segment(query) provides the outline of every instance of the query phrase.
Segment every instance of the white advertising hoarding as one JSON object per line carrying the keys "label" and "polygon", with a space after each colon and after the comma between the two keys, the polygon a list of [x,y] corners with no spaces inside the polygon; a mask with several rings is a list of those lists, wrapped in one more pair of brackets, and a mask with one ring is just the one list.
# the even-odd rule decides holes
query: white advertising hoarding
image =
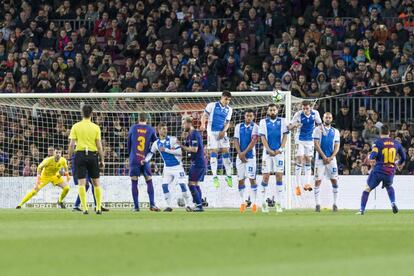
{"label": "white advertising hoarding", "polygon": [[[102,176],[101,180],[103,191],[103,201],[113,208],[132,208],[131,187],[129,176]],[[209,203],[209,207],[218,208],[237,208],[241,202],[237,186],[237,178],[233,177],[233,187],[229,188],[221,176],[221,186],[217,189],[213,186],[211,176],[206,176],[205,182],[201,184],[203,195]],[[28,191],[32,189],[35,181],[35,177],[2,177],[0,181],[0,208],[14,208]],[[338,205],[340,209],[358,209],[360,204],[360,198],[366,182],[367,176],[339,176],[339,188]],[[400,209],[414,209],[414,176],[396,176],[394,180],[394,186],[396,193],[396,199]],[[28,206],[37,208],[48,207],[57,202],[61,189],[50,184],[43,189],[33,198],[29,202]],[[296,197],[291,190],[290,194],[285,191],[283,203],[286,207],[287,196],[291,196],[292,208],[314,208],[314,192],[304,192],[301,197]],[[367,207],[369,209],[388,209],[390,205],[386,191],[379,187],[371,193]],[[332,208],[332,189],[328,180],[323,181],[321,191],[321,202],[322,208]],[[166,206],[162,192],[160,176],[153,176],[156,203],[161,208]],[[144,179],[140,177],[139,186],[139,198],[143,207],[148,206],[148,198]],[[71,180],[71,189],[64,202],[70,207],[77,197],[77,189]],[[268,195],[271,199],[275,194],[275,178],[271,177]],[[169,188],[176,199],[181,196],[181,191],[179,186],[175,184]],[[262,177],[258,176],[258,201],[262,200],[260,185]],[[244,195],[248,196],[250,192],[248,181],[246,181],[247,187]],[[92,194],[88,191],[88,201],[93,202]]]}

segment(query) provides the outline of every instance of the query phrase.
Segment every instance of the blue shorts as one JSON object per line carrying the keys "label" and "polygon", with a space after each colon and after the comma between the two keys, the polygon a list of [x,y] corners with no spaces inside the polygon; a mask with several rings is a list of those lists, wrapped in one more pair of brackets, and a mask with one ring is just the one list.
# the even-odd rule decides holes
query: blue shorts
{"label": "blue shorts", "polygon": [[375,189],[382,181],[383,186],[387,187],[392,185],[393,183],[394,174],[390,175],[383,173],[375,171],[371,171],[371,172],[368,177],[367,182],[367,184],[371,190]]}
{"label": "blue shorts", "polygon": [[151,167],[149,163],[144,163],[144,165],[134,165],[130,166],[130,176],[136,176],[138,177],[142,175],[145,177],[150,176],[152,176],[151,169]]}
{"label": "blue shorts", "polygon": [[189,181],[192,182],[202,182],[204,181],[204,177],[206,173],[206,167],[197,167],[193,165],[191,165],[189,171]]}

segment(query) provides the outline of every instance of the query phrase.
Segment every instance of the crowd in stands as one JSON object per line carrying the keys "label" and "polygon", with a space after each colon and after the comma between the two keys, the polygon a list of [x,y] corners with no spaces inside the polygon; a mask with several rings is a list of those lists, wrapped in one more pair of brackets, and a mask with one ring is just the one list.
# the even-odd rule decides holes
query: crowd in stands
{"label": "crowd in stands", "polygon": [[[414,6],[411,0],[220,0],[215,1],[189,0],[145,0],[79,1],[67,0],[0,0],[0,93],[51,93],[102,92],[215,91],[226,88],[233,91],[290,90],[295,97],[314,98],[339,95],[350,97],[371,97],[381,98],[414,96]],[[336,125],[341,131],[343,145],[339,158],[343,174],[367,173],[367,153],[378,132],[382,120],[386,122],[386,114],[379,114],[360,105],[358,114],[352,114],[346,102],[339,102],[334,112]],[[0,175],[29,175],[33,164],[37,164],[37,157],[46,154],[46,150],[32,147],[8,153],[0,145]],[[31,113],[0,125],[0,140],[33,139],[36,129]],[[393,135],[402,141],[411,158],[403,172],[414,174],[414,141],[409,122],[396,122]],[[57,135],[67,135],[67,131],[53,126]],[[20,126],[23,119],[31,128]],[[2,113],[3,122],[11,119]],[[22,169],[18,172],[12,168],[18,165]],[[111,127],[117,123],[110,121]]]}

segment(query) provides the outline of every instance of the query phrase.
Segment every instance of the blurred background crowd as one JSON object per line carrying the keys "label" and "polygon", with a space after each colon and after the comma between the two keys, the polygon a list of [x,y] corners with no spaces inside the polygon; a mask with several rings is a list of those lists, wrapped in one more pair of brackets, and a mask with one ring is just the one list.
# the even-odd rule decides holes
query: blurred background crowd
{"label": "blurred background crowd", "polygon": [[[231,0],[214,1],[190,0],[116,0],[112,1],[58,0],[0,0],[0,93],[152,92],[179,91],[185,92],[214,91],[225,89],[236,91],[253,91],[288,90],[295,96],[303,98],[322,98],[315,107],[321,112],[330,110],[335,116],[335,126],[341,130],[342,144],[339,159],[342,174],[366,174],[369,169],[367,155],[382,123],[391,123],[394,137],[402,142],[409,156],[405,169],[398,173],[414,174],[414,144],[412,128],[414,113],[414,6],[411,0]],[[48,125],[38,129],[36,118],[29,112],[12,113],[3,111],[0,117],[0,175],[30,175],[40,159],[47,154],[48,144],[36,145],[36,141],[55,136],[66,140],[70,119],[60,114],[52,114],[42,123]],[[101,121],[107,126],[108,136],[123,136],[132,122],[113,117]],[[121,165],[107,173],[120,173],[125,163],[124,155],[109,146],[107,155]]]}

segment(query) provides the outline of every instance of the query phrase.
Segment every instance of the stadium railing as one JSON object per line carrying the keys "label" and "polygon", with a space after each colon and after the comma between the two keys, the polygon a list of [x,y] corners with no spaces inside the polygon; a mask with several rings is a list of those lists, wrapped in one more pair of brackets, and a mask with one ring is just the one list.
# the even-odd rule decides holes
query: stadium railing
{"label": "stadium railing", "polygon": [[364,106],[368,109],[373,110],[379,113],[379,118],[382,122],[393,123],[400,123],[404,121],[411,124],[414,124],[414,97],[340,97],[336,98],[322,99],[319,103],[323,110],[334,112],[334,115],[338,113],[341,106],[345,105],[349,107],[351,115],[357,115],[359,106]]}

